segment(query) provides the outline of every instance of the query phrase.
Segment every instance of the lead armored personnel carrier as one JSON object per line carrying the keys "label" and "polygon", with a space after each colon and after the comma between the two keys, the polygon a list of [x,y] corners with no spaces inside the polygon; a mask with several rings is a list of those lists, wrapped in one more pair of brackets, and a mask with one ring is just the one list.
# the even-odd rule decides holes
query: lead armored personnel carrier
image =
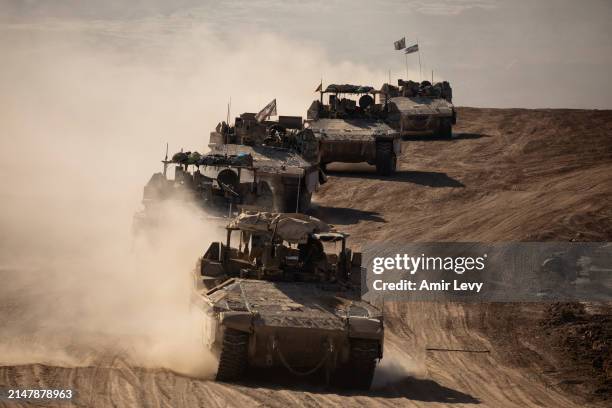
{"label": "lead armored personnel carrier", "polygon": [[384,84],[380,92],[387,109],[386,122],[403,136],[420,135],[431,135],[448,139],[452,138],[452,127],[456,122],[456,112],[452,103],[452,89],[449,83],[445,81],[433,84],[428,81],[418,83],[410,80],[406,81],[399,79],[397,87],[389,84]]}
{"label": "lead armored personnel carrier", "polygon": [[[401,152],[400,133],[385,122],[386,112],[384,105],[375,101],[379,92],[370,86],[344,85],[331,85],[320,91],[320,100],[315,100],[308,109],[306,125],[314,134],[320,143],[320,162],[322,167],[329,163],[334,162],[356,163],[365,162],[375,166],[378,174],[388,176],[395,172],[397,164],[397,158]],[[326,95],[328,99],[327,104],[323,102]]]}
{"label": "lead armored personnel carrier", "polygon": [[[227,241],[212,243],[200,260],[195,272],[195,289],[193,300],[204,312],[206,323],[205,342],[219,358],[216,380],[232,381],[241,379],[248,367],[280,367],[295,375],[307,375],[319,372],[331,383],[351,388],[369,389],[377,363],[383,354],[383,320],[381,310],[362,300],[360,294],[361,270],[361,253],[353,253],[346,246],[347,235],[333,231],[331,227],[318,219],[301,214],[282,214],[246,212],[234,219],[227,227]],[[232,243],[232,238],[238,241],[238,245]]]}

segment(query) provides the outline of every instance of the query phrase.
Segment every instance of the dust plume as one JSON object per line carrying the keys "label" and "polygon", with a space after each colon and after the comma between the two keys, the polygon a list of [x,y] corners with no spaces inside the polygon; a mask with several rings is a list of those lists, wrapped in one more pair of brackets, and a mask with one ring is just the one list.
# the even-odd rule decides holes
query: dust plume
{"label": "dust plume", "polygon": [[[1,364],[23,364],[37,362],[64,366],[97,364],[112,356],[146,367],[163,367],[191,375],[206,376],[211,374],[214,365],[202,342],[203,316],[190,308],[191,272],[198,256],[210,241],[217,238],[216,227],[187,205],[171,204],[164,212],[164,222],[154,234],[154,241],[149,236],[133,237],[129,228],[118,229],[107,237],[95,236],[95,240],[78,243],[80,228],[73,219],[64,234],[74,234],[74,241],[55,242],[51,253],[36,252],[21,265],[15,260],[0,271],[4,282],[11,282],[2,289],[3,303],[1,313],[3,328],[0,338]],[[88,225],[97,233],[103,233],[95,226]],[[70,214],[62,214],[62,219],[71,218]],[[97,223],[93,215],[88,222]]]}
{"label": "dust plume", "polygon": [[221,38],[194,18],[155,18],[127,22],[63,20],[0,24],[0,51],[4,58],[0,73],[0,274],[0,364],[48,363],[68,366],[97,363],[111,354],[145,367],[163,367],[193,375],[209,375],[212,367],[201,343],[202,319],[189,313],[190,275],[198,256],[216,236],[218,227],[203,219],[189,206],[167,208],[167,217],[154,242],[134,242],[131,232],[132,215],[138,208],[143,185],[158,168],[166,141],[174,151],[181,148],[205,150],[208,133],[226,114],[227,102],[232,96],[232,114],[257,110],[276,96],[280,114],[303,114],[323,73],[329,78],[369,79],[371,72],[348,63],[331,65],[322,51],[294,44],[270,34],[255,32],[248,36]]}
{"label": "dust plume", "polygon": [[425,362],[425,356],[421,355],[408,355],[398,343],[388,342],[385,346],[384,356],[376,370],[372,385],[373,389],[383,389],[387,387],[392,387],[402,383],[405,380],[409,378],[425,378],[427,375],[427,370]]}

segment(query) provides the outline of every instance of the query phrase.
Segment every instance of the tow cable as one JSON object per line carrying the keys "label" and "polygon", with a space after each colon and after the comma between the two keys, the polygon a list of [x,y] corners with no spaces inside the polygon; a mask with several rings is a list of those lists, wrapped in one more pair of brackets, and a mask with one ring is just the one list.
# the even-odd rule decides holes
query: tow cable
{"label": "tow cable", "polygon": [[325,353],[322,358],[315,367],[309,370],[305,371],[299,371],[291,367],[286,360],[280,348],[276,342],[276,338],[274,338],[272,345],[273,349],[276,349],[280,360],[283,365],[288,371],[297,376],[307,376],[315,372],[322,367],[327,360],[333,350],[333,345],[331,342],[327,342],[329,347],[326,347]]}

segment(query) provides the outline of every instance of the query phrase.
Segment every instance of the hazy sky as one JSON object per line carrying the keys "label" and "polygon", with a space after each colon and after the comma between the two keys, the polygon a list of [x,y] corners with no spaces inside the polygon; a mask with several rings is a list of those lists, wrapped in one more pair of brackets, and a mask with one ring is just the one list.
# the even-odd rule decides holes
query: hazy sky
{"label": "hazy sky", "polygon": [[[612,23],[612,1],[608,0],[391,0],[387,1],[341,0],[244,0],[240,1],[170,0],[131,1],[115,0],[98,1],[90,0],[0,0],[0,14],[3,27],[14,28],[27,22],[29,29],[45,30],[50,22],[105,22],[109,24],[155,20],[160,28],[204,24],[219,42],[230,48],[235,43],[242,44],[255,34],[269,34],[291,44],[295,51],[284,56],[288,59],[298,57],[304,47],[321,51],[332,65],[348,62],[372,71],[371,85],[379,87],[390,69],[393,79],[405,76],[404,55],[393,50],[392,42],[405,35],[409,43],[419,39],[424,76],[430,77],[432,68],[437,78],[449,79],[454,88],[455,102],[460,105],[502,107],[612,108]],[[409,55],[410,76],[418,75],[418,55]],[[313,88],[312,77],[304,84],[296,78],[295,87]],[[319,72],[324,80],[332,74]],[[353,78],[347,77],[343,81],[351,82]]]}

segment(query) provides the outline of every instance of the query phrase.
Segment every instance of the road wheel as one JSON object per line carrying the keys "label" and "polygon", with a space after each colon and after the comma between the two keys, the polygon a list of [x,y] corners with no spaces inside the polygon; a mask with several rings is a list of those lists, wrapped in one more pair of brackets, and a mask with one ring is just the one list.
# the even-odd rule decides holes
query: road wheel
{"label": "road wheel", "polygon": [[216,377],[216,381],[234,381],[239,380],[243,376],[247,366],[248,352],[248,341],[249,337],[248,333],[242,332],[234,329],[226,328],[223,339],[222,348],[219,360],[218,369]]}
{"label": "road wheel", "polygon": [[393,150],[393,142],[377,142],[376,145],[376,169],[378,174],[384,176],[388,176],[392,175],[395,171],[396,167],[396,157]]}
{"label": "road wheel", "polygon": [[451,121],[446,119],[442,119],[439,126],[438,131],[438,137],[445,139],[452,139],[452,125]]}

